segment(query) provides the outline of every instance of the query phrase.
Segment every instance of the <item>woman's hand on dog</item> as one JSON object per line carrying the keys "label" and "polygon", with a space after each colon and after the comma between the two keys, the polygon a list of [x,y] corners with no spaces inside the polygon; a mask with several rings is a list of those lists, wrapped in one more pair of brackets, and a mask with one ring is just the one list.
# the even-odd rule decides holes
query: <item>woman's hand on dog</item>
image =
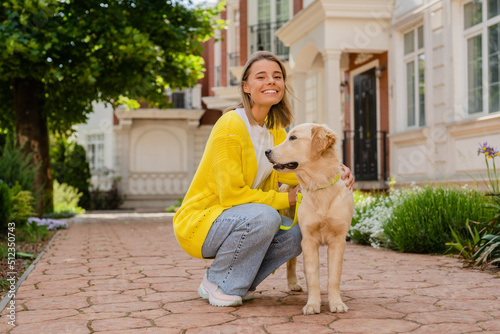
{"label": "woman's hand on dog", "polygon": [[354,181],[354,177],[351,171],[348,167],[343,164],[341,164],[341,168],[344,172],[342,176],[341,177],[342,181],[343,179],[347,188],[348,187],[351,191],[353,189]]}
{"label": "woman's hand on dog", "polygon": [[296,203],[297,192],[300,190],[301,190],[300,185],[295,187],[289,192],[288,191],[288,196],[290,207],[295,205]]}

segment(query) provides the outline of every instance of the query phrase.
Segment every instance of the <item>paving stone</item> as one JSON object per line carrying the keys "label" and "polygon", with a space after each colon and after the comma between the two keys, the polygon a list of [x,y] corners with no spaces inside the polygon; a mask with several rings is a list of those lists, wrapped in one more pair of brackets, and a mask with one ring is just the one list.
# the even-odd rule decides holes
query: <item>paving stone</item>
{"label": "paving stone", "polygon": [[229,313],[234,311],[239,308],[233,307],[220,307],[222,308],[215,307],[211,307],[205,299],[197,298],[199,299],[180,302],[168,303],[163,306],[164,309],[169,311],[173,313],[187,313],[185,314],[194,313],[204,313],[202,312],[211,313],[215,313],[224,312]]}
{"label": "paving stone", "polygon": [[178,329],[165,328],[155,327],[151,327],[147,328],[142,328],[139,330],[135,329],[127,330],[123,330],[101,331],[95,333],[104,334],[157,334],[182,334],[184,330]]}
{"label": "paving stone", "polygon": [[415,323],[403,320],[385,319],[370,319],[359,318],[355,319],[341,319],[330,324],[329,327],[339,332],[354,333],[382,333],[409,332],[421,326]]}
{"label": "paving stone", "polygon": [[190,329],[200,327],[204,327],[217,325],[221,325],[227,323],[236,319],[236,317],[226,313],[220,313],[215,315],[214,313],[199,313],[177,314],[172,314],[156,319],[155,320],[155,324],[160,327],[179,328],[186,329]]}
{"label": "paving stone", "polygon": [[267,334],[261,327],[254,325],[244,326],[236,325],[232,323],[218,326],[213,326],[202,328],[188,329],[185,334],[236,334],[234,333],[243,334]]}
{"label": "paving stone", "polygon": [[146,319],[150,319],[153,320],[169,314],[171,314],[171,312],[163,309],[154,309],[156,310],[140,311],[130,313],[129,317]]}
{"label": "paving stone", "polygon": [[134,296],[119,294],[106,294],[104,295],[93,296],[89,299],[93,305],[104,304],[124,303],[128,302],[133,303],[138,302],[140,301],[138,297]]}
{"label": "paving stone", "polygon": [[50,297],[40,298],[28,300],[22,304],[30,310],[46,310],[69,309],[78,309],[90,306],[85,296],[58,296],[56,297]]}
{"label": "paving stone", "polygon": [[94,331],[124,330],[130,329],[134,329],[152,327],[152,325],[149,320],[139,318],[121,317],[122,318],[105,319],[92,321],[91,326]]}
{"label": "paving stone", "polygon": [[40,323],[45,321],[58,322],[63,318],[79,314],[79,312],[75,309],[71,309],[70,308],[63,310],[41,310],[27,311],[17,312],[16,315],[17,325],[22,325],[34,323]]}
{"label": "paving stone", "polygon": [[[500,297],[499,270],[493,268],[485,271],[463,268],[461,262],[450,257],[400,253],[347,243],[341,285],[341,296],[350,309],[348,313],[338,314],[329,311],[326,287],[328,278],[325,247],[320,252],[320,281],[322,285],[322,305],[320,314],[304,316],[301,309],[307,301],[307,292],[291,292],[287,290],[285,266],[281,268],[258,287],[255,299],[237,307],[214,307],[197,295],[197,288],[212,260],[189,258],[176,243],[171,222],[141,222],[132,219],[119,222],[73,223],[57,237],[18,291],[16,317],[18,325],[14,328],[7,325],[7,311],[3,310],[0,320],[0,332],[21,333],[90,333],[91,328],[95,333],[123,334],[231,333],[373,333],[472,333],[481,331],[491,334],[500,332],[500,312],[497,307]],[[303,259],[300,255],[297,264],[299,283],[307,291],[303,270]]]}
{"label": "paving stone", "polygon": [[500,331],[500,319],[494,319],[496,320],[491,320],[477,323],[480,327],[486,330],[489,330],[494,331],[492,330]]}
{"label": "paving stone", "polygon": [[11,330],[10,334],[34,334],[32,333],[41,334],[70,333],[73,334],[86,334],[91,333],[90,329],[87,326],[87,320],[66,320],[62,319],[57,321],[46,321],[17,326]]}
{"label": "paving stone", "polygon": [[338,314],[339,319],[348,319],[352,318],[363,319],[402,319],[406,314],[387,309],[377,305],[365,304],[361,304],[349,303],[349,309],[348,313]]}
{"label": "paving stone", "polygon": [[293,316],[293,322],[308,324],[312,324],[327,325],[339,319],[337,316],[332,313],[319,313],[321,314],[307,315],[303,315]]}
{"label": "paving stone", "polygon": [[422,334],[431,333],[444,334],[442,333],[451,334],[456,334],[469,333],[480,332],[481,328],[477,326],[472,324],[450,323],[441,323],[443,324],[438,324],[424,325],[410,333],[415,334]]}
{"label": "paving stone", "polygon": [[[9,325],[8,322],[10,319],[8,320],[4,318],[0,318],[2,320],[2,323],[0,323],[0,333],[6,333],[10,330],[14,328],[14,326],[13,325]],[[4,324],[3,322],[4,320],[5,322]]]}
{"label": "paving stone", "polygon": [[164,303],[186,301],[200,298],[196,291],[189,291],[185,292],[183,291],[179,292],[160,292],[149,294],[146,296],[140,298],[144,301],[156,301]]}
{"label": "paving stone", "polygon": [[326,326],[324,326],[317,324],[309,324],[305,325],[304,323],[298,322],[296,323],[289,323],[273,325],[264,326],[268,333],[273,334],[288,334],[292,333],[297,334],[308,334],[312,333],[317,334],[328,334],[332,333],[332,330]]}
{"label": "paving stone", "polygon": [[[290,306],[286,305],[278,306],[256,307],[241,307],[237,310],[231,313],[240,317],[249,317],[284,316],[293,316],[302,314],[302,308],[305,304],[304,305]],[[321,305],[326,309],[325,302]]]}
{"label": "paving stone", "polygon": [[136,303],[115,303],[94,305],[84,309],[83,311],[86,313],[111,312],[130,312],[143,310],[158,309],[160,308],[160,303],[150,302],[138,302]]}
{"label": "paving stone", "polygon": [[495,311],[500,309],[500,300],[482,300],[478,299],[476,300],[466,299],[464,300],[441,300],[435,304],[445,309],[460,310],[471,310],[484,312]]}
{"label": "paving stone", "polygon": [[441,310],[443,311],[414,313],[407,316],[406,319],[414,321],[423,324],[434,324],[451,322],[454,323],[474,323],[478,321],[482,321],[492,319],[489,315],[484,312],[481,312],[469,310],[465,311],[459,310]]}

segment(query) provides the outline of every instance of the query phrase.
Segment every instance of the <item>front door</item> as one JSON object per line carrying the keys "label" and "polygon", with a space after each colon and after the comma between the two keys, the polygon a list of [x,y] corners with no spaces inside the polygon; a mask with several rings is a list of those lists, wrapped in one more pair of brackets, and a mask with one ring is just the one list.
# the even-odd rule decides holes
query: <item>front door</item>
{"label": "front door", "polygon": [[377,105],[375,68],[354,76],[354,148],[354,174],[357,180],[363,181],[378,180],[377,128]]}

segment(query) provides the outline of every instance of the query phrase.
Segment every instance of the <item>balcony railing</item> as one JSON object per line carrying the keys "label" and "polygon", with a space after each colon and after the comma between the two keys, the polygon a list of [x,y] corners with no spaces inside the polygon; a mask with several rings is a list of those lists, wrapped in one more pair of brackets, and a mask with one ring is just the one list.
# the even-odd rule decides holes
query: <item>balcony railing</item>
{"label": "balcony railing", "polygon": [[238,67],[239,65],[239,52],[233,52],[228,54],[229,66],[230,67]]}
{"label": "balcony railing", "polygon": [[287,61],[289,58],[289,48],[284,45],[275,35],[276,31],[288,21],[277,21],[275,22],[261,23],[254,25],[250,26],[250,49],[251,53],[264,50],[272,52],[283,60]]}
{"label": "balcony railing", "polygon": [[181,109],[186,108],[185,97],[185,92],[173,92],[171,97],[173,105],[173,108],[177,108]]}
{"label": "balcony railing", "polygon": [[344,131],[343,150],[343,160],[346,164],[350,161],[353,161],[353,165],[351,168],[356,179],[360,181],[383,181],[387,180],[387,131],[378,131],[374,134],[350,130],[352,131]]}

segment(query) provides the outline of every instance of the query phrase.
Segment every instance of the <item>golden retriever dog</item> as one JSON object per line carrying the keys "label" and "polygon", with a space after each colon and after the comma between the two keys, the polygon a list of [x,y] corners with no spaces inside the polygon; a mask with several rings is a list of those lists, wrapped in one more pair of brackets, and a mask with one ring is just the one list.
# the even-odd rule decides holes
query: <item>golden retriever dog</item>
{"label": "golden retriever dog", "polygon": [[[307,303],[303,309],[303,314],[311,314],[320,313],[321,304],[319,270],[319,246],[328,245],[328,299],[331,312],[347,312],[348,308],[343,302],[340,295],[340,283],[346,240],[346,235],[350,227],[353,214],[353,191],[346,187],[341,177],[340,160],[334,146],[337,138],[334,132],[324,125],[305,123],[291,129],[285,141],[272,149],[266,151],[267,158],[273,164],[273,168],[279,172],[291,172],[295,173],[303,193],[303,198],[298,210],[298,221],[302,235],[302,247],[304,259],[304,265],[308,295]],[[288,285],[290,289],[296,291],[301,289],[297,282],[295,270],[296,258],[287,263],[287,273]]]}

